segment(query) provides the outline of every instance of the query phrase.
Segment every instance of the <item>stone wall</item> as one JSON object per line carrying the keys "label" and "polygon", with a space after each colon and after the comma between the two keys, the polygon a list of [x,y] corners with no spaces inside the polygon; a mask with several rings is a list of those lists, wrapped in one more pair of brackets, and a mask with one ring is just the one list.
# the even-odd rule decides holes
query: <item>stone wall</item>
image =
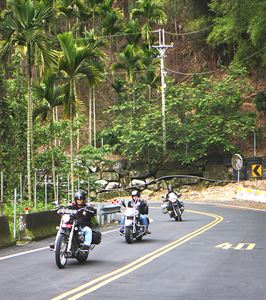
{"label": "stone wall", "polygon": [[116,157],[116,158],[100,164],[100,165],[93,169],[97,175],[98,179],[96,183],[98,186],[96,190],[90,192],[90,198],[100,200],[105,198],[105,194],[109,196],[111,191],[117,194],[124,194],[131,187],[139,188],[140,190],[147,189],[151,191],[157,191],[161,189],[166,189],[168,184],[172,184],[175,187],[179,187],[185,185],[192,185],[196,184],[204,177],[216,180],[228,180],[232,179],[233,171],[228,159],[220,158],[212,158],[209,160],[203,159],[192,165],[187,166],[178,164],[175,162],[169,162],[162,164],[158,167],[154,166],[152,168],[143,162],[139,161],[132,162],[125,159]]}
{"label": "stone wall", "polygon": [[[119,158],[111,159],[107,162],[102,163],[98,166],[94,168],[95,173],[98,177],[97,183],[99,187],[95,190],[90,192],[90,198],[101,200],[110,197],[110,191],[115,196],[125,195],[132,186],[141,190],[146,189],[152,191],[157,191],[161,189],[166,189],[170,183],[175,189],[185,185],[193,185],[197,184],[201,181],[207,182],[220,181],[226,181],[237,180],[236,172],[234,172],[231,163],[231,159],[232,155],[216,155],[214,156],[208,156],[208,158],[199,160],[192,165],[181,165],[173,161],[162,164],[158,167],[154,166],[152,168],[143,162],[139,161],[131,162],[123,158]],[[243,177],[246,177],[246,167],[248,159],[244,159],[244,163],[243,170],[241,170]],[[260,160],[266,163],[266,158]],[[266,169],[265,165],[262,169]]]}

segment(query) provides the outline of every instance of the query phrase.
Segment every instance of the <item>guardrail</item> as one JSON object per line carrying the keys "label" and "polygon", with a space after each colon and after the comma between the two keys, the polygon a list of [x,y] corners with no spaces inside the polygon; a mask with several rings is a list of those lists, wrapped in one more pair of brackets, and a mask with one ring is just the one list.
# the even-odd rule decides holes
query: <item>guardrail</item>
{"label": "guardrail", "polygon": [[97,218],[99,225],[110,224],[114,219],[115,221],[115,214],[120,213],[121,211],[121,206],[112,204],[110,205],[99,204],[97,207]]}
{"label": "guardrail", "polygon": [[[19,219],[19,240],[36,240],[44,238],[55,234],[57,230],[56,227],[60,222],[60,218],[54,209],[53,211],[48,211],[38,212],[26,214],[21,215]],[[113,221],[119,218],[115,215],[121,212],[121,206],[116,204],[98,204],[97,209],[97,221],[99,225],[109,224]],[[0,216],[0,248],[8,246],[14,244],[16,240],[11,240],[11,235],[10,233],[8,220],[6,216]]]}

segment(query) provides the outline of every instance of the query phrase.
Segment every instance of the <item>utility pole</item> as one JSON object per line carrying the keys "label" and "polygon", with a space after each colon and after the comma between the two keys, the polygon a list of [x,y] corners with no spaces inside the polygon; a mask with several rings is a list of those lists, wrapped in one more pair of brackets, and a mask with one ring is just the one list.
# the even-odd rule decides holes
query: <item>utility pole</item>
{"label": "utility pole", "polygon": [[158,30],[159,34],[159,46],[155,45],[151,47],[154,48],[158,50],[160,54],[159,59],[160,57],[161,67],[161,81],[162,101],[162,123],[163,143],[163,148],[164,154],[166,151],[166,133],[165,114],[165,87],[166,89],[165,77],[167,73],[164,69],[164,59],[167,49],[172,48],[174,47],[173,43],[170,45],[165,45],[165,34],[164,29],[160,29]]}

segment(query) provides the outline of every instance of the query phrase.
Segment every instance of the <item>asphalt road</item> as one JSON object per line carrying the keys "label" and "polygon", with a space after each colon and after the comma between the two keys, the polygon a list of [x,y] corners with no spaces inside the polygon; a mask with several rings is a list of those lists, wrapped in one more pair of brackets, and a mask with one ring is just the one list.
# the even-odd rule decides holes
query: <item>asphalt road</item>
{"label": "asphalt road", "polygon": [[182,222],[175,222],[166,215],[162,214],[158,204],[151,203],[150,208],[150,216],[154,221],[150,227],[152,233],[144,237],[142,241],[128,245],[122,237],[112,228],[105,228],[101,244],[90,253],[88,261],[84,264],[80,264],[75,260],[69,260],[65,269],[60,270],[55,266],[54,253],[49,251],[47,247],[52,239],[42,241],[0,250],[0,299],[24,300],[71,299],[147,299],[224,300],[230,299],[266,300],[266,211],[246,210],[220,207],[212,205],[186,204]]}

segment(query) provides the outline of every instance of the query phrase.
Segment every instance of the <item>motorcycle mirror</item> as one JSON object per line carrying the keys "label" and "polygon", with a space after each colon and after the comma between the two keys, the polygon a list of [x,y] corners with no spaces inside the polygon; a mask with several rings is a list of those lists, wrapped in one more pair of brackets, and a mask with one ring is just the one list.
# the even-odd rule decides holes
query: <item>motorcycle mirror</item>
{"label": "motorcycle mirror", "polygon": [[59,201],[56,201],[52,202],[52,205],[56,207],[57,209],[57,207],[60,208],[61,207],[58,202]]}

